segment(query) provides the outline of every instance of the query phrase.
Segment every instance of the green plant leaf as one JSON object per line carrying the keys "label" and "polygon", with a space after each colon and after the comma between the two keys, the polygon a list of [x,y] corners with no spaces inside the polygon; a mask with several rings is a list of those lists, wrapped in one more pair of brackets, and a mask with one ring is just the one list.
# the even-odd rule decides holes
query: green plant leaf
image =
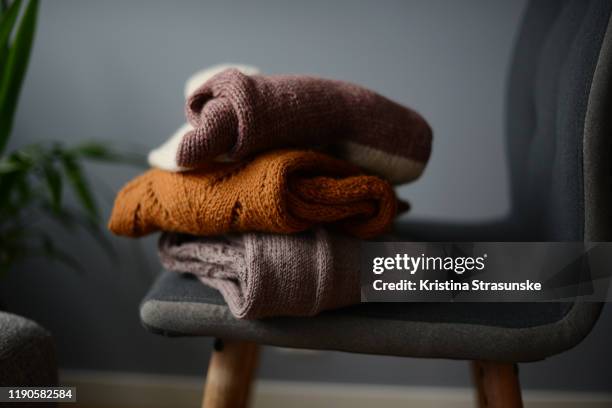
{"label": "green plant leaf", "polygon": [[16,0],[3,12],[0,18],[0,78],[4,77],[3,73],[9,48],[9,40],[19,13],[21,6],[21,0]]}
{"label": "green plant leaf", "polygon": [[18,178],[21,177],[21,173],[17,172],[15,173],[11,173],[0,176],[0,215],[2,219],[2,222],[6,222],[6,218],[10,216],[13,210],[13,195],[16,188]]}
{"label": "green plant leaf", "polygon": [[[36,228],[39,215],[49,220],[59,222],[61,227],[76,232],[77,228],[85,230],[106,253],[114,265],[118,265],[119,258],[113,245],[100,225],[98,208],[82,166],[83,160],[88,159],[112,162],[127,163],[130,156],[118,153],[100,143],[92,142],[72,147],[66,147],[58,142],[47,142],[27,145],[0,159],[0,275],[17,263],[35,256],[41,256],[59,261],[77,270],[82,270],[77,260],[60,248],[56,248],[57,243],[48,237],[44,238],[45,232]],[[78,208],[66,207],[62,199],[65,188],[70,188],[78,201]]]}
{"label": "green plant leaf", "polygon": [[101,143],[93,141],[89,141],[78,145],[70,149],[70,152],[77,156],[92,160],[107,162],[113,162],[129,164],[140,166],[146,166],[146,160],[142,155],[131,153],[120,153],[108,147]]}
{"label": "green plant leaf", "polygon": [[29,231],[24,226],[19,219],[11,219],[10,222],[3,223],[0,233],[0,265],[1,273],[8,271],[12,265],[22,260],[28,255],[29,251],[27,240]]}
{"label": "green plant leaf", "polygon": [[0,159],[0,174],[6,174],[13,173],[19,171],[25,170],[26,166],[21,162],[17,160],[13,157],[6,158]]}
{"label": "green plant leaf", "polygon": [[17,171],[17,172],[6,174],[0,176],[0,218],[2,222],[12,221],[14,218],[18,218],[20,213],[22,213],[33,200],[33,195],[27,177],[27,172]]}
{"label": "green plant leaf", "polygon": [[30,0],[26,7],[21,20],[15,34],[14,40],[12,45],[8,50],[6,61],[2,64],[5,68],[0,83],[0,154],[4,151],[11,132],[16,108],[22,83],[26,72],[34,36],[35,29],[38,10],[38,0]]}
{"label": "green plant leaf", "polygon": [[60,173],[51,162],[44,164],[44,174],[46,182],[50,195],[52,208],[55,213],[59,212],[61,208],[62,192],[62,177]]}
{"label": "green plant leaf", "polygon": [[29,181],[26,173],[18,173],[19,176],[16,179],[16,186],[17,198],[16,205],[22,208],[31,203],[33,199],[34,194],[33,189]]}
{"label": "green plant leaf", "polygon": [[83,174],[81,167],[77,161],[72,155],[64,154],[61,158],[65,173],[79,201],[91,219],[97,222],[99,218],[98,210],[95,201]]}
{"label": "green plant leaf", "polygon": [[117,159],[117,154],[110,149],[106,146],[101,143],[92,141],[79,144],[70,150],[71,152],[77,155],[91,159],[108,160],[113,160]]}

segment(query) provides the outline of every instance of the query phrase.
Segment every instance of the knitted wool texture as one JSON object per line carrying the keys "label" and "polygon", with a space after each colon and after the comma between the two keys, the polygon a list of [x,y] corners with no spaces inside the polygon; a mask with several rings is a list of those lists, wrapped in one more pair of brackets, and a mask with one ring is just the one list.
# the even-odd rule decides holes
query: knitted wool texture
{"label": "knitted wool texture", "polygon": [[345,235],[331,233],[320,227],[314,230],[291,235],[251,233],[238,235],[207,238],[168,233],[161,234],[159,245],[159,253],[162,265],[168,270],[194,274],[205,284],[219,290],[233,315],[242,319],[254,319],[275,316],[312,316],[324,310],[360,303],[359,270],[359,257],[354,256],[360,249],[360,241]]}
{"label": "knitted wool texture", "polygon": [[[148,157],[148,161],[151,166],[170,171],[187,171],[190,169],[179,166],[176,160],[177,152],[179,146],[185,134],[194,129],[191,124],[185,123],[178,129],[161,145],[149,152]],[[238,70],[246,75],[258,74],[260,70],[256,67],[242,64],[219,64],[199,71],[193,74],[185,83],[184,98],[186,99],[204,83],[217,74],[229,68],[233,68]]]}
{"label": "knitted wool texture", "polygon": [[257,153],[277,148],[327,146],[337,156],[353,163],[396,184],[415,180],[422,172],[430,155],[432,136],[431,128],[419,114],[363,87],[345,82],[305,76],[289,75],[276,76],[246,75],[235,69],[227,69],[209,79],[188,98],[186,105],[186,117],[194,129],[187,131],[183,138],[175,143],[177,168],[197,168],[223,155],[232,160],[240,160]]}
{"label": "knitted wool texture", "polygon": [[119,235],[137,237],[160,230],[200,235],[216,235],[232,232],[254,232],[295,233],[320,224],[336,223],[350,234],[365,238],[376,236],[389,228],[398,209],[398,201],[390,184],[375,176],[363,175],[358,168],[348,163],[314,151],[279,150],[265,153],[242,163],[214,163],[201,170],[183,173],[175,173],[156,169],[150,170],[127,184],[117,195],[109,223],[110,230]]}

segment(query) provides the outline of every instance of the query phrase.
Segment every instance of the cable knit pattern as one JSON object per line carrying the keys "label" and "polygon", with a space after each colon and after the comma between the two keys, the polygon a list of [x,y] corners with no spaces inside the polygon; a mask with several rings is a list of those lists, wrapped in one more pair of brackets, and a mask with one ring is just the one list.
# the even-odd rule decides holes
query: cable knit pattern
{"label": "cable knit pattern", "polygon": [[431,151],[432,132],[426,121],[417,113],[365,88],[345,82],[306,76],[290,75],[269,76],[259,75],[246,75],[235,69],[227,69],[209,79],[188,98],[186,105],[186,115],[194,129],[187,132],[177,146],[177,169],[202,167],[224,154],[232,160],[241,160],[258,153],[277,148],[329,146],[332,153],[396,184],[414,180],[422,173]]}
{"label": "cable knit pattern", "polygon": [[162,264],[167,270],[195,274],[203,283],[220,291],[234,317],[245,319],[255,319],[273,316],[311,316],[326,310],[359,303],[360,299],[359,274],[359,257],[354,256],[360,250],[360,240],[332,233],[319,227],[314,230],[292,235],[250,233],[209,238],[167,233],[162,234],[159,243],[159,253]]}
{"label": "cable knit pattern", "polygon": [[314,151],[278,150],[262,154],[250,160],[239,163],[212,163],[200,170],[183,173],[176,173],[153,169],[131,181],[118,193],[108,226],[116,234],[137,237],[161,230],[205,236],[224,234],[230,232],[251,232],[294,233],[322,224],[336,224],[350,234],[364,238],[370,238],[385,232],[390,226],[398,210],[398,202],[390,183],[375,176],[364,175],[358,168],[348,163]]}

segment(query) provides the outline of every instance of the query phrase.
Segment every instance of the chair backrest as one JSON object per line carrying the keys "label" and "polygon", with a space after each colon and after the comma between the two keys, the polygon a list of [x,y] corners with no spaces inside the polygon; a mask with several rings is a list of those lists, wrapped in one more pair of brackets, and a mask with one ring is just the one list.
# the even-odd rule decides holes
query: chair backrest
{"label": "chair backrest", "polygon": [[507,145],[510,170],[512,209],[510,221],[520,227],[520,238],[526,240],[598,240],[609,239],[608,235],[612,230],[608,213],[611,209],[609,196],[612,186],[610,179],[610,142],[609,123],[612,118],[612,111],[607,109],[612,96],[612,82],[607,63],[608,54],[612,53],[612,34],[607,34],[612,7],[612,0],[533,0],[528,4],[516,45],[508,85],[506,121]]}

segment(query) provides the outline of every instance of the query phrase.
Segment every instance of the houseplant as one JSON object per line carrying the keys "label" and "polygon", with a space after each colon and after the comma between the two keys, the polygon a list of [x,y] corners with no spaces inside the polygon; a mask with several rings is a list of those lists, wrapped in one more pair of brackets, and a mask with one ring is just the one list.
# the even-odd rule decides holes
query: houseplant
{"label": "houseplant", "polygon": [[[107,242],[101,229],[98,207],[84,173],[82,163],[87,160],[134,162],[141,160],[136,156],[120,155],[99,142],[91,142],[73,146],[66,146],[58,141],[43,141],[11,151],[7,151],[8,140],[17,136],[12,133],[15,114],[33,43],[39,4],[39,0],[0,0],[0,274],[8,270],[22,260],[36,256],[42,256],[60,261],[74,268],[79,268],[79,262],[57,245],[45,231],[37,226],[43,218],[60,224],[65,228],[86,228],[111,255],[113,247]],[[71,208],[63,197],[66,189],[71,189],[75,198],[76,206]]]}

